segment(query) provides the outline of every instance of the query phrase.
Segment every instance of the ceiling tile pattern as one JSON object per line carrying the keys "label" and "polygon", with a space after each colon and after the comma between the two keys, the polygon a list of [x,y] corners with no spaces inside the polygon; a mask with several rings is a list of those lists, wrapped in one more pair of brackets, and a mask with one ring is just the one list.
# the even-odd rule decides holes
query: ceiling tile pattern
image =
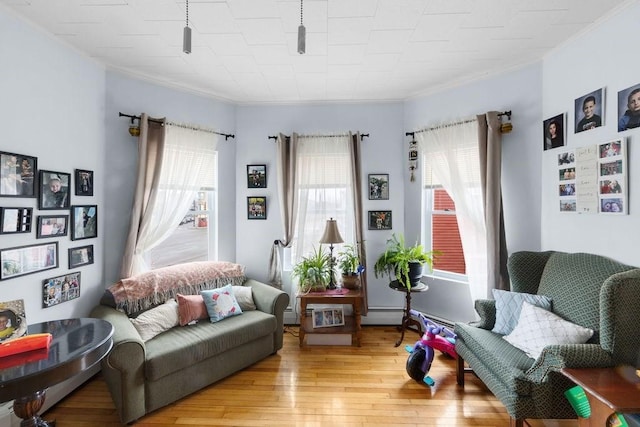
{"label": "ceiling tile pattern", "polygon": [[163,84],[239,103],[254,103],[400,100],[448,87],[539,60],[548,52],[629,4],[628,0],[303,0],[304,22],[307,31],[306,54],[297,54],[297,29],[300,22],[300,0],[189,0],[189,25],[192,29],[192,54],[182,53],[182,32],[186,22],[186,2],[176,0],[0,0],[17,14],[108,67]]}

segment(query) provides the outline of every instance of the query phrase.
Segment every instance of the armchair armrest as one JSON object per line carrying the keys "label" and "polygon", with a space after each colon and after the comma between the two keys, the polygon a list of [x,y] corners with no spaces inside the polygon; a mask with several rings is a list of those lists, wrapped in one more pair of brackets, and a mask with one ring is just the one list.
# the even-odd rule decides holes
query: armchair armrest
{"label": "armchair armrest", "polygon": [[496,319],[496,315],[495,300],[487,299],[479,299],[474,302],[474,307],[480,318],[478,321],[470,322],[473,326],[484,329],[489,330],[493,329]]}
{"label": "armchair armrest", "polygon": [[109,354],[101,361],[102,372],[117,409],[121,422],[126,423],[136,420],[145,414],[144,371],[146,352],[144,342],[126,314],[113,308],[98,304],[91,312],[91,317],[103,319],[108,321],[114,326],[113,347]]}
{"label": "armchair armrest", "polygon": [[274,338],[275,348],[274,352],[282,348],[283,344],[284,324],[284,312],[289,302],[289,295],[283,291],[258,281],[249,278],[243,285],[252,287],[252,293],[257,310],[272,314],[277,318],[277,326]]}
{"label": "armchair armrest", "polygon": [[563,368],[595,368],[610,367],[614,366],[614,361],[612,355],[598,344],[568,344],[566,345],[551,345],[544,348],[540,356],[526,373],[526,376],[532,381],[538,383],[545,382],[550,371],[559,371]]}

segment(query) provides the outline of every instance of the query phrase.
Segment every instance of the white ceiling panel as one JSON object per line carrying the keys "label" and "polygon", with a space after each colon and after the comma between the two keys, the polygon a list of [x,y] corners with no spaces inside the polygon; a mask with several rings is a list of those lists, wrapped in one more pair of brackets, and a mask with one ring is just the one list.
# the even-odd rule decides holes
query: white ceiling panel
{"label": "white ceiling panel", "polygon": [[189,2],[189,25],[192,30],[192,54],[182,53],[182,34],[186,21],[186,0],[0,0],[0,5],[111,68],[157,82],[240,103],[305,102],[340,100],[398,100],[445,86],[458,84],[542,59],[549,51],[638,0],[372,0],[303,0],[303,20],[307,34],[305,55],[297,53],[297,33],[300,22],[300,0],[194,0]]}

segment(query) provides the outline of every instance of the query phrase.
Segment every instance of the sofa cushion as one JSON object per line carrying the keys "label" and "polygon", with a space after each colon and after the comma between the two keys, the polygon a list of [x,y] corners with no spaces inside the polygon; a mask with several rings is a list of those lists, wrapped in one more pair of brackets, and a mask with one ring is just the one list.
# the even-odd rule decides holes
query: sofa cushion
{"label": "sofa cushion", "polygon": [[493,332],[505,335],[510,333],[514,329],[518,322],[523,302],[526,301],[536,306],[547,310],[551,310],[551,299],[543,295],[539,295],[506,291],[502,290],[494,289],[492,291],[495,300],[496,318],[495,324],[492,330]]}
{"label": "sofa cushion", "polygon": [[233,292],[235,296],[242,311],[255,310],[256,306],[253,299],[252,288],[248,286],[233,286]]}
{"label": "sofa cushion", "polygon": [[228,285],[218,289],[202,291],[201,294],[204,300],[210,320],[212,323],[220,321],[228,317],[242,314],[242,311],[233,293],[232,286]]}
{"label": "sofa cushion", "polygon": [[134,319],[129,319],[140,335],[143,341],[147,341],[153,338],[157,335],[170,329],[178,325],[178,306],[176,300],[170,299],[165,303],[152,309],[146,311]]}
{"label": "sofa cushion", "polygon": [[146,350],[145,377],[149,380],[153,381],[236,347],[261,337],[274,334],[277,327],[276,317],[258,310],[246,312],[241,316],[234,316],[217,323],[201,322],[191,326],[179,328],[174,328],[150,340],[145,344]]}
{"label": "sofa cushion", "polygon": [[[488,330],[457,322],[454,329],[459,341],[463,341],[469,349],[473,349],[474,356],[489,370],[506,389],[514,390],[521,395],[528,395],[531,391],[531,384],[527,381],[522,381],[525,372],[532,366],[534,361],[525,353],[504,340],[501,335]],[[458,352],[464,358],[464,353]]]}
{"label": "sofa cushion", "polygon": [[593,330],[572,323],[565,320],[551,312],[524,302],[518,323],[510,335],[504,336],[504,339],[527,354],[534,359],[538,358],[544,348],[549,345],[560,344],[582,344],[588,341],[593,334]]}
{"label": "sofa cushion", "polygon": [[176,298],[178,303],[178,310],[179,322],[181,326],[185,326],[191,322],[203,319],[208,319],[209,316],[203,299],[201,295],[187,295],[177,294]]}

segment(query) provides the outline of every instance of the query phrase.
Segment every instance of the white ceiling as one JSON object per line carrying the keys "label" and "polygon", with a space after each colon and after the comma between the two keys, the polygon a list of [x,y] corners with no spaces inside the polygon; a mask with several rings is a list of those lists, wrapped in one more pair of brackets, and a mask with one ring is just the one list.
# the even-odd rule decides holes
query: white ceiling
{"label": "white ceiling", "polygon": [[182,35],[185,24],[185,0],[0,0],[19,15],[112,69],[123,71],[164,85],[182,88],[215,97],[241,103],[388,100],[399,100],[458,84],[539,60],[553,48],[578,35],[594,23],[609,16],[631,2],[622,0],[304,0],[304,23],[307,32],[306,55],[297,54],[297,28],[300,22],[300,0],[189,0],[189,25],[192,29],[192,54],[182,53]]}

